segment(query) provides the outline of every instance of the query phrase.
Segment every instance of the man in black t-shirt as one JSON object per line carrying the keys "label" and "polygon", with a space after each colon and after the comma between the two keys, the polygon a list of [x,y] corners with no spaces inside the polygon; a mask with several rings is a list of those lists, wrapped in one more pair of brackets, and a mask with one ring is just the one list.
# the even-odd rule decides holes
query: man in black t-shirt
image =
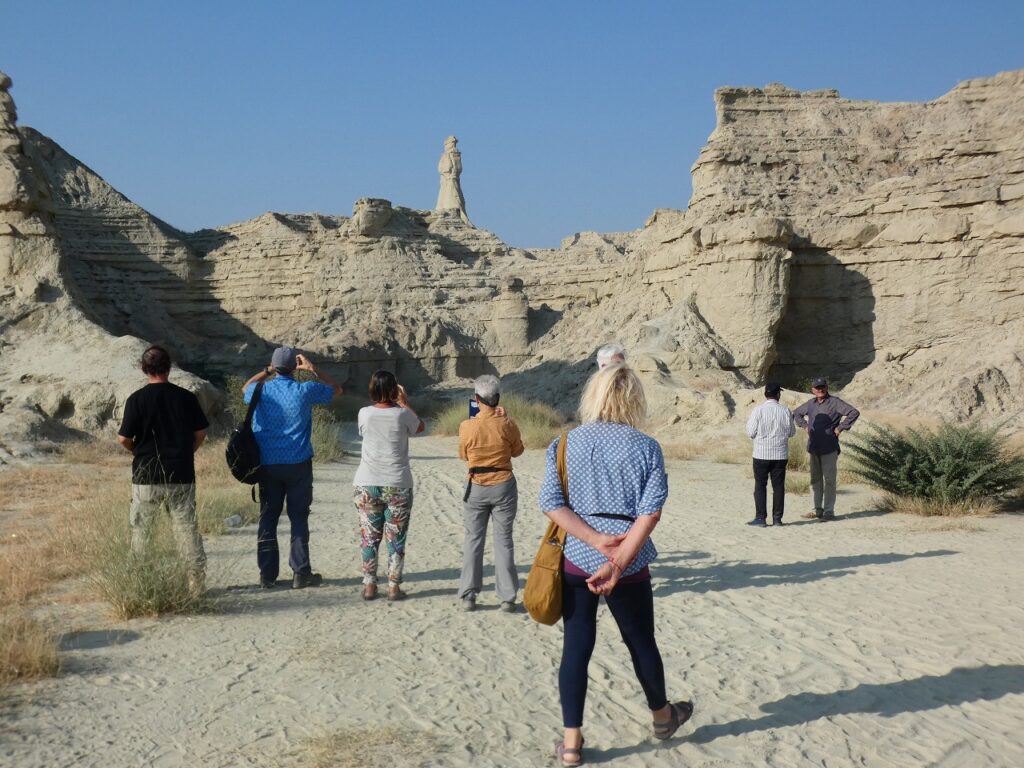
{"label": "man in black t-shirt", "polygon": [[209,424],[194,394],[169,382],[171,360],[167,351],[160,346],[151,346],[142,354],[141,367],[149,383],[132,394],[126,402],[118,442],[133,453],[130,523],[132,530],[132,550],[137,556],[143,552],[156,514],[165,505],[168,509],[179,548],[190,568],[190,586],[195,592],[203,589],[206,559],[196,520],[194,453],[203,442]]}

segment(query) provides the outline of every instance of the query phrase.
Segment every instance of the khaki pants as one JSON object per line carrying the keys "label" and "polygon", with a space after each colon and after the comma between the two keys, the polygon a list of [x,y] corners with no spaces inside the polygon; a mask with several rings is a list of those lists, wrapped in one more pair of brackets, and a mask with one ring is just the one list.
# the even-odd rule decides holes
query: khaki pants
{"label": "khaki pants", "polygon": [[809,453],[810,486],[812,490],[815,514],[820,518],[830,518],[834,516],[834,508],[835,504],[838,452],[834,452],[822,455]]}
{"label": "khaki pants", "polygon": [[206,557],[201,536],[196,522],[195,484],[167,484],[139,485],[133,484],[129,519],[132,531],[131,547],[134,554],[142,555],[151,532],[155,517],[165,505],[169,513],[178,548],[189,569],[192,581],[202,583],[205,571]]}

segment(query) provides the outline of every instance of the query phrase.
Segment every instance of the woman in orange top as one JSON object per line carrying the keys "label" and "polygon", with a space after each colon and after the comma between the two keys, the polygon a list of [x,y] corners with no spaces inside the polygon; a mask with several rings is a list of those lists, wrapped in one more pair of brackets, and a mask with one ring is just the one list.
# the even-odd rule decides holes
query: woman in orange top
{"label": "woman in orange top", "polygon": [[474,386],[479,412],[476,416],[461,423],[459,433],[459,456],[470,466],[464,502],[464,523],[465,531],[463,565],[459,593],[464,611],[475,610],[477,597],[482,588],[482,567],[484,543],[489,519],[493,518],[493,545],[495,561],[495,589],[503,611],[515,613],[519,581],[515,565],[512,532],[517,509],[518,495],[511,459],[520,456],[525,451],[518,427],[498,406],[500,395],[500,382],[496,376],[486,375],[475,379]]}

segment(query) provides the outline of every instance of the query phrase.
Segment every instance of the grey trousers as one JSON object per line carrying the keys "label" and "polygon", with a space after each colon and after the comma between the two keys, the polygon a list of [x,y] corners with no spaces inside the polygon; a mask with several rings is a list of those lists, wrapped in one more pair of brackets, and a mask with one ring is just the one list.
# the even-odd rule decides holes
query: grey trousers
{"label": "grey trousers", "polygon": [[463,565],[459,590],[459,598],[478,593],[482,590],[483,553],[488,521],[493,518],[493,548],[494,552],[496,592],[498,599],[503,602],[514,601],[520,586],[514,560],[513,527],[517,509],[518,492],[515,478],[490,487],[473,483],[469,497],[464,503],[464,525],[465,529]]}
{"label": "grey trousers", "polygon": [[830,517],[834,516],[837,471],[838,451],[821,455],[809,453],[810,486],[812,490],[815,514],[819,517]]}
{"label": "grey trousers", "polygon": [[205,573],[206,557],[201,536],[198,530],[194,484],[174,484],[140,485],[132,484],[132,499],[129,516],[132,534],[131,544],[132,552],[139,556],[143,553],[156,516],[163,507],[167,507],[178,548],[189,568],[193,579],[201,582]]}

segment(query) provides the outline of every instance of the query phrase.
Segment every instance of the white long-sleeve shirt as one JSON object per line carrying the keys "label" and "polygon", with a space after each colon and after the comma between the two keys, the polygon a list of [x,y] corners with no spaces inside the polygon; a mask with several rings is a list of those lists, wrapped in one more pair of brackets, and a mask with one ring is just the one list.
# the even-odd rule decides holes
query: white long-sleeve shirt
{"label": "white long-sleeve shirt", "polygon": [[747,436],[754,440],[753,459],[775,460],[788,459],[788,439],[795,435],[796,429],[793,417],[789,409],[774,399],[768,398],[751,413],[746,426]]}

